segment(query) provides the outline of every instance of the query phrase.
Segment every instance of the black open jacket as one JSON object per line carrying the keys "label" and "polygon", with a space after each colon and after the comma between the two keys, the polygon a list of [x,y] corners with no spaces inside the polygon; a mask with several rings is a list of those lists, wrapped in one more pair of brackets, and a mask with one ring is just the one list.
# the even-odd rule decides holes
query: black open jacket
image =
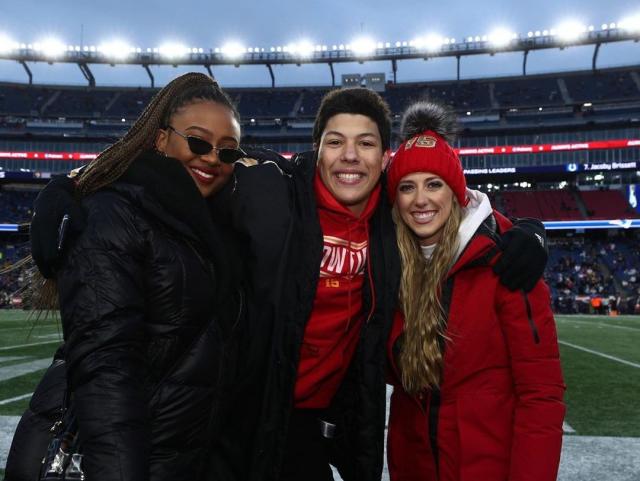
{"label": "black open jacket", "polygon": [[224,340],[241,319],[242,296],[233,269],[233,257],[224,233],[214,228],[206,204],[183,166],[173,159],[147,152],[138,158],[118,181],[84,198],[82,203],[87,213],[87,226],[68,251],[57,277],[69,383],[77,417],[87,479],[104,481],[200,479],[209,445],[209,434],[218,415],[220,388],[225,372]]}
{"label": "black open jacket", "polygon": [[[210,481],[229,479],[263,481],[278,479],[283,457],[304,330],[310,316],[318,283],[323,241],[313,186],[315,159],[308,154],[278,166],[236,167],[237,184],[232,186],[231,200],[233,221],[238,232],[244,231],[249,247],[245,253],[255,262],[251,285],[261,288],[261,294],[247,296],[259,312],[248,313],[252,326],[253,349],[239,351],[246,354],[247,374],[239,377],[247,381],[235,394],[225,417],[229,422],[226,430],[218,437],[228,449],[215,449]],[[356,354],[346,378],[334,399],[328,415],[338,427],[338,435],[331,443],[332,460],[345,480],[379,480],[382,472],[384,452],[385,404],[385,343],[390,329],[397,298],[400,270],[394,229],[387,197],[383,191],[380,203],[370,222],[370,244],[369,249],[373,293],[366,282],[363,294],[363,313],[373,312],[364,324]],[[240,449],[251,438],[248,451]],[[222,472],[220,465],[233,471]]]}

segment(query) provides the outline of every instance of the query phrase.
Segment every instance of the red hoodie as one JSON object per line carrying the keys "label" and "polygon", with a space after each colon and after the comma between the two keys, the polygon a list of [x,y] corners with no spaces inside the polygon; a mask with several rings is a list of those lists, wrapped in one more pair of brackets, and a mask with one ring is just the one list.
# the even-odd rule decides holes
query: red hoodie
{"label": "red hoodie", "polygon": [[320,267],[320,277],[311,315],[306,327],[300,355],[294,402],[296,408],[324,408],[329,405],[344,377],[355,352],[365,315],[362,311],[362,289],[365,278],[369,238],[369,221],[378,204],[381,189],[379,185],[373,191],[361,215],[357,216],[333,197],[317,174],[313,180],[323,238],[323,255]]}

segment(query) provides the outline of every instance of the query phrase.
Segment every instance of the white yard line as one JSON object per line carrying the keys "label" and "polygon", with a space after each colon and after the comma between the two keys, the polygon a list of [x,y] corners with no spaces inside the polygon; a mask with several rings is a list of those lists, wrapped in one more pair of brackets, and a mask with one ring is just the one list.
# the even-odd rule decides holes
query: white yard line
{"label": "white yard line", "polygon": [[33,343],[32,343],[17,345],[10,346],[0,347],[0,351],[10,350],[15,349],[26,347],[36,346],[49,344],[56,343],[60,343],[63,341],[60,339],[56,340],[48,341]]}
{"label": "white yard line", "polygon": [[571,319],[559,319],[559,322],[569,322],[573,323],[584,324],[594,326],[598,326],[615,328],[619,329],[635,331],[640,332],[640,328],[629,327],[610,324],[599,322],[595,322],[583,321]]}
{"label": "white yard line", "polygon": [[564,341],[559,340],[558,343],[579,350],[611,360],[627,365],[637,368],[640,368],[640,364],[629,361],[597,351],[586,348],[582,346],[577,345]]}
{"label": "white yard line", "polygon": [[10,404],[11,403],[25,399],[31,397],[33,393],[28,393],[22,395],[11,398],[0,400],[0,405]]}
{"label": "white yard line", "polygon": [[[563,422],[563,426],[562,426],[564,434],[565,433],[573,433],[577,432],[566,422]],[[2,403],[1,401],[0,404]]]}
{"label": "white yard line", "polygon": [[13,361],[17,360],[21,360],[29,358],[31,356],[0,356],[0,363],[4,363]]}
{"label": "white yard line", "polygon": [[44,329],[52,329],[56,327],[57,326],[49,325],[37,325],[35,326],[30,326],[12,327],[4,328],[0,327],[0,334],[2,334],[9,331],[28,331],[33,330],[34,332],[43,330]]}
{"label": "white yard line", "polygon": [[3,381],[41,370],[48,368],[52,361],[52,358],[45,358],[32,361],[0,368],[0,381]]}

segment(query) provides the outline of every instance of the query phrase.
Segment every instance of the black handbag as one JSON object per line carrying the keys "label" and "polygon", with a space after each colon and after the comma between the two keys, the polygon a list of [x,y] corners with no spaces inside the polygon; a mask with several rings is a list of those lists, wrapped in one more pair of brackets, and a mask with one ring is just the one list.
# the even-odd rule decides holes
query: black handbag
{"label": "black handbag", "polygon": [[72,481],[84,481],[85,477],[82,468],[82,456],[78,435],[77,422],[70,399],[68,390],[64,399],[61,418],[51,427],[52,438],[48,446],[47,451],[42,461],[39,477],[39,481],[67,480]]}

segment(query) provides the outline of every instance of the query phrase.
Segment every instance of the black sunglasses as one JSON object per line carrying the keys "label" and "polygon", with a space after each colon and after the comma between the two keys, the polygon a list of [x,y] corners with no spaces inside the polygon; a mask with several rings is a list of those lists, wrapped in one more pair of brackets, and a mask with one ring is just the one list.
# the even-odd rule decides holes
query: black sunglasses
{"label": "black sunglasses", "polygon": [[170,125],[168,128],[187,141],[190,151],[197,155],[205,155],[214,150],[221,162],[230,164],[248,155],[240,148],[219,148],[214,146],[210,143],[198,137],[184,134],[180,132]]}

